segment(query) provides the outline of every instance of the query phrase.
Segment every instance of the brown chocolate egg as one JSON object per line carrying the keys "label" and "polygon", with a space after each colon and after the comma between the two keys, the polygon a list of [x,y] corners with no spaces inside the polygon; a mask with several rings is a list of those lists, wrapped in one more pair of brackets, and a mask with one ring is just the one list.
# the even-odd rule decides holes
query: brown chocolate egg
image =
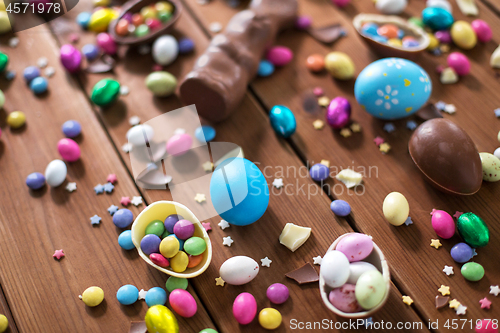
{"label": "brown chocolate egg", "polygon": [[442,118],[435,118],[427,121],[421,124],[414,132],[409,142],[409,152],[415,164],[431,183],[439,189],[447,193],[463,195],[471,195],[477,192],[480,188],[482,181],[482,166],[480,157],[473,141],[463,129],[449,120]]}

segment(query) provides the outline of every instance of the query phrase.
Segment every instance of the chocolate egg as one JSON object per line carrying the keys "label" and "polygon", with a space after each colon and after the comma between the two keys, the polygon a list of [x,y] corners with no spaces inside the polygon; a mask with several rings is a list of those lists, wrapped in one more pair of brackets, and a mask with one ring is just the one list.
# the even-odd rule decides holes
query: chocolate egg
{"label": "chocolate egg", "polygon": [[439,189],[449,194],[470,195],[476,193],[480,188],[482,181],[482,166],[479,154],[472,140],[463,129],[449,120],[442,118],[435,118],[427,121],[420,125],[414,132],[409,142],[409,152],[415,164],[431,183]]}

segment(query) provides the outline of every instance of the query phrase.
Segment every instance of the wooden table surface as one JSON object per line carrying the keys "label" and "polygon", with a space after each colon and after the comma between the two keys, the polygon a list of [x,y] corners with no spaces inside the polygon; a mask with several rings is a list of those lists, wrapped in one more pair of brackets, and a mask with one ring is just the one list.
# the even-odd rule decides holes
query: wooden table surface
{"label": "wooden table surface", "polygon": [[[213,261],[204,274],[190,281],[189,291],[195,296],[199,312],[190,319],[178,318],[181,332],[197,332],[210,326],[221,332],[263,332],[256,319],[249,326],[240,326],[233,317],[231,309],[234,298],[243,291],[254,294],[260,309],[271,306],[283,313],[283,323],[276,332],[322,331],[296,328],[294,323],[326,320],[345,324],[343,329],[330,328],[323,331],[351,331],[346,320],[335,316],[322,304],[317,284],[300,286],[283,275],[324,253],[331,243],[343,233],[355,231],[370,234],[388,259],[392,282],[388,303],[371,318],[385,332],[389,323],[396,332],[398,323],[406,324],[406,331],[446,332],[457,322],[459,332],[472,332],[476,319],[500,318],[500,299],[489,293],[489,285],[500,285],[500,229],[498,225],[500,188],[499,183],[484,183],[480,191],[471,197],[449,196],[437,191],[424,181],[408,155],[407,144],[412,132],[405,127],[406,120],[395,121],[396,130],[390,134],[383,130],[384,122],[373,118],[360,109],[353,96],[354,81],[336,81],[326,74],[313,75],[304,67],[307,56],[314,53],[325,54],[333,50],[345,52],[353,58],[357,73],[377,58],[356,34],[351,22],[356,13],[376,11],[371,0],[355,0],[341,11],[328,0],[299,0],[299,13],[313,17],[313,25],[317,27],[338,22],[346,29],[348,35],[330,46],[319,43],[303,32],[292,30],[282,33],[275,44],[290,47],[294,53],[293,61],[267,78],[257,78],[251,83],[242,105],[228,120],[214,125],[217,131],[216,141],[232,142],[241,146],[247,158],[265,168],[269,185],[277,177],[282,177],[288,191],[272,189],[268,210],[258,222],[246,227],[233,226],[223,231],[217,225],[221,218],[210,218]],[[171,198],[169,191],[145,190],[136,186],[132,177],[130,157],[122,150],[131,115],[144,121],[182,106],[178,97],[154,98],[145,86],[144,79],[152,70],[153,61],[150,54],[141,55],[137,48],[120,48],[116,67],[112,73],[68,75],[59,63],[59,46],[69,42],[71,33],[79,34],[78,47],[95,42],[94,33],[81,31],[75,22],[77,13],[92,10],[91,1],[83,0],[74,9],[59,19],[16,34],[21,41],[15,49],[8,46],[9,36],[2,36],[0,49],[11,57],[9,68],[18,72],[14,81],[0,80],[0,89],[5,93],[6,103],[0,114],[0,172],[2,179],[0,190],[0,312],[9,318],[9,332],[128,332],[131,321],[143,320],[147,307],[143,300],[126,307],[118,303],[114,294],[123,284],[132,284],[144,290],[157,286],[163,287],[168,276],[145,264],[135,250],[123,251],[116,242],[119,233],[106,209],[112,204],[120,206],[120,197],[140,195],[144,198],[144,205],[130,208],[135,216],[149,203]],[[493,28],[493,40],[466,52],[472,64],[471,73],[454,85],[442,86],[435,68],[446,63],[446,56],[423,55],[417,62],[431,75],[433,83],[432,102],[442,100],[457,107],[456,114],[443,116],[464,127],[480,151],[493,152],[499,144],[496,138],[500,127],[493,110],[500,107],[500,72],[489,67],[489,57],[500,41],[500,3],[496,0],[476,1],[482,18]],[[443,246],[437,250],[429,246],[431,238],[437,238],[430,224],[432,208],[476,213],[486,221],[491,233],[490,243],[473,259],[485,267],[486,275],[480,282],[468,282],[460,275],[460,266],[452,260],[449,251],[461,238],[442,240]],[[173,32],[176,37],[187,36],[195,41],[195,52],[181,56],[165,69],[180,79],[188,72],[211,39],[210,23],[219,22],[223,25],[248,3],[233,8],[219,0],[202,5],[196,0],[182,0],[185,9]],[[32,191],[24,184],[26,176],[33,172],[42,172],[50,161],[59,157],[56,146],[62,136],[61,124],[71,118],[82,123],[82,134],[77,140],[83,153],[79,162],[69,163],[67,181],[76,181],[78,189],[71,194],[63,186]],[[345,138],[326,127],[317,132],[312,125],[313,120],[324,119],[324,108],[313,115],[302,109],[302,95],[317,86],[323,87],[327,97],[344,96],[350,100],[353,110],[352,118],[361,125],[362,131]],[[349,190],[331,178],[323,189],[308,177],[296,175],[289,170],[301,170],[325,158],[335,170],[347,168],[373,170],[364,179],[364,192]],[[219,267],[228,257],[245,254],[258,261],[267,256],[273,261],[270,268],[264,267],[252,282],[242,286],[215,286]],[[89,94],[94,84],[104,77],[114,77],[131,92],[104,111],[90,103]],[[22,70],[44,56],[57,73],[49,80],[49,93],[37,98],[30,92],[22,77]],[[381,202],[392,191],[402,192],[409,201],[413,225],[395,227],[384,221]],[[270,126],[267,112],[275,104],[284,104],[292,109],[297,119],[297,131],[288,141],[277,137]],[[294,253],[278,243],[278,237],[284,225],[289,222],[313,228],[311,238]],[[440,285],[450,286],[452,296],[468,307],[466,315],[458,316],[452,308],[436,309],[434,302]],[[290,289],[290,298],[284,305],[271,305],[264,294],[268,286],[277,282],[285,283]],[[105,294],[105,302],[96,308],[87,308],[77,297],[91,285],[101,286]],[[27,125],[19,130],[10,130],[6,124],[6,114],[19,109],[27,114]],[[347,218],[335,217],[328,206],[333,198],[347,200],[353,209]],[[117,174],[118,182],[113,193],[96,195],[92,187],[105,182],[109,173]],[[422,0],[412,0],[402,16],[418,16],[426,2]],[[372,141],[377,135],[383,137],[393,148],[383,155]],[[478,301],[485,297],[493,302],[490,310],[481,309]],[[102,216],[102,223],[94,228],[88,219],[95,214]],[[455,19],[473,20],[463,15],[452,0]],[[52,258],[54,251],[62,248],[67,256],[59,261]],[[235,240],[231,247],[222,246],[222,238],[229,235]],[[444,265],[454,266],[455,275],[448,276],[442,272]],[[402,295],[409,295],[415,302],[409,307],[402,302]],[[187,199],[183,204],[191,208],[199,203]]]}

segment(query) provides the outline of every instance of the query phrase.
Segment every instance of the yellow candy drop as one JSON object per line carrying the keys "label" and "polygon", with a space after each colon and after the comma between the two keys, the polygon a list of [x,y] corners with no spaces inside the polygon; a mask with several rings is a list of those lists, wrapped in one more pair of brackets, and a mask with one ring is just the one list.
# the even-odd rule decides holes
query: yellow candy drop
{"label": "yellow candy drop", "polygon": [[400,39],[392,38],[393,39],[389,39],[387,43],[389,44],[387,45],[398,47],[402,47],[402,41]]}
{"label": "yellow candy drop", "polygon": [[154,305],[147,310],[145,317],[145,323],[149,333],[179,333],[179,328],[177,320],[172,312],[166,307],[162,305]]}
{"label": "yellow candy drop", "polygon": [[282,317],[279,311],[273,308],[265,308],[260,311],[258,319],[261,326],[266,329],[271,330],[275,329],[279,327],[282,321]]}
{"label": "yellow candy drop", "polygon": [[26,120],[26,117],[24,113],[20,111],[15,111],[11,113],[10,113],[7,118],[7,123],[11,128],[16,129],[21,127],[25,124]]}
{"label": "yellow candy drop", "polygon": [[398,192],[391,192],[385,197],[383,204],[383,213],[387,221],[394,226],[398,226],[403,224],[407,219],[409,215],[409,205],[407,200],[404,195]]}
{"label": "yellow candy drop", "polygon": [[180,244],[177,238],[173,236],[168,236],[163,239],[160,244],[159,250],[162,255],[167,258],[171,258],[173,257],[179,252]]}
{"label": "yellow candy drop", "polygon": [[116,17],[116,12],[112,9],[108,8],[104,8],[96,11],[91,15],[90,20],[88,26],[88,30],[95,32],[103,32],[107,30],[110,22]]}
{"label": "yellow candy drop", "polygon": [[0,11],[0,34],[3,34],[9,32],[11,29],[11,25],[7,12],[3,11]]}
{"label": "yellow candy drop", "polygon": [[93,0],[93,6],[96,7],[108,7],[110,5],[111,1],[109,0]]}
{"label": "yellow candy drop", "polygon": [[146,6],[141,9],[140,13],[143,17],[145,19],[152,18],[156,18],[157,14],[157,9],[156,11],[155,7],[150,6]]}
{"label": "yellow candy drop", "polygon": [[82,296],[82,300],[87,306],[92,307],[98,306],[102,302],[104,298],[104,293],[103,291],[100,287],[94,286],[88,288],[83,292]]}
{"label": "yellow candy drop", "polygon": [[340,52],[331,52],[326,55],[325,60],[325,66],[326,68],[334,78],[342,80],[347,80],[353,78],[355,69],[355,66],[352,60],[347,54]]}
{"label": "yellow candy drop", "polygon": [[452,26],[450,31],[453,42],[459,47],[466,50],[472,49],[476,45],[477,41],[477,37],[474,31],[469,23],[465,21],[456,21]]}
{"label": "yellow candy drop", "polygon": [[189,259],[187,254],[183,251],[179,251],[174,257],[170,259],[170,265],[173,271],[176,272],[180,273],[185,271],[189,262]]}
{"label": "yellow candy drop", "polygon": [[439,46],[439,42],[437,38],[432,34],[428,33],[428,36],[430,40],[429,44],[427,48],[427,50],[433,50]]}
{"label": "yellow candy drop", "polygon": [[8,327],[8,320],[5,315],[0,315],[0,333],[2,333],[6,331]]}
{"label": "yellow candy drop", "polygon": [[156,11],[161,12],[163,11],[171,13],[173,10],[173,5],[170,3],[162,1],[160,1],[156,3],[155,6]]}

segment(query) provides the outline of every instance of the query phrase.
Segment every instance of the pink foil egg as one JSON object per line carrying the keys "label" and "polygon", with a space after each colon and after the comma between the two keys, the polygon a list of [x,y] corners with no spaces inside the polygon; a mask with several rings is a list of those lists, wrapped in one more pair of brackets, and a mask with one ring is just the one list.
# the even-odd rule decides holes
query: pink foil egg
{"label": "pink foil egg", "polygon": [[169,302],[173,310],[178,314],[183,317],[187,318],[191,317],[195,315],[197,311],[197,305],[195,300],[191,294],[187,291],[182,289],[175,289],[170,293],[169,298]]}
{"label": "pink foil egg", "polygon": [[472,28],[476,34],[479,41],[485,43],[491,40],[492,36],[492,31],[488,23],[480,19],[477,19],[471,22],[471,24]]}
{"label": "pink foil egg", "polygon": [[435,210],[432,216],[432,226],[438,236],[444,239],[448,239],[452,237],[455,233],[455,224],[453,219],[451,215],[444,211],[440,210]]}
{"label": "pink foil egg", "polygon": [[367,257],[372,252],[373,248],[373,242],[369,235],[358,233],[353,233],[342,238],[336,246],[335,250],[342,252],[347,258],[350,262],[354,262],[359,261]]}
{"label": "pink foil egg", "polygon": [[161,267],[165,268],[169,266],[169,262],[167,258],[166,258],[162,255],[158,253],[151,253],[149,256],[150,260],[155,264]]}
{"label": "pink foil egg", "polygon": [[267,53],[266,55],[266,59],[276,66],[284,66],[290,62],[293,58],[293,53],[289,48],[282,46],[275,46],[271,48],[270,48]]}
{"label": "pink foil egg", "polygon": [[104,33],[99,33],[96,38],[97,40],[97,45],[102,49],[104,53],[111,55],[112,55],[116,54],[117,50],[117,45],[110,34],[103,32]]}
{"label": "pink foil egg", "polygon": [[68,72],[72,73],[79,72],[82,60],[82,56],[81,52],[72,45],[66,44],[61,47],[60,52],[60,56],[61,62]]}
{"label": "pink foil egg", "polygon": [[350,0],[332,0],[332,4],[333,2],[336,6],[340,7],[344,7],[347,6],[350,2]]}
{"label": "pink foil egg", "polygon": [[184,154],[190,149],[192,144],[192,140],[191,136],[185,133],[181,134],[176,134],[170,138],[167,142],[166,147],[167,152],[172,155],[175,156],[179,156]]}
{"label": "pink foil egg", "polygon": [[233,314],[235,318],[239,324],[246,325],[252,322],[257,312],[257,303],[253,295],[247,292],[243,292],[236,297],[233,306]]}
{"label": "pink foil egg", "polygon": [[328,107],[326,115],[326,119],[328,123],[331,127],[335,129],[339,129],[345,126],[349,123],[351,112],[351,108],[350,104],[348,100],[342,97],[335,97],[330,103]]}
{"label": "pink foil egg", "polygon": [[352,313],[362,311],[361,307],[358,303],[355,296],[355,285],[346,283],[342,286],[334,289],[330,291],[329,296],[329,300],[332,305],[341,311],[348,313]]}
{"label": "pink foil egg", "polygon": [[453,52],[448,55],[447,60],[448,65],[455,70],[456,73],[461,76],[466,75],[470,72],[470,63],[467,57],[463,54],[459,52]]}
{"label": "pink foil egg", "polygon": [[452,40],[450,32],[447,30],[445,30],[435,31],[434,35],[441,43],[448,44],[452,42]]}
{"label": "pink foil egg", "polygon": [[81,156],[81,152],[79,147],[77,143],[73,140],[68,138],[62,138],[58,143],[57,147],[58,151],[63,159],[68,162],[73,162],[77,161],[80,157]]}

